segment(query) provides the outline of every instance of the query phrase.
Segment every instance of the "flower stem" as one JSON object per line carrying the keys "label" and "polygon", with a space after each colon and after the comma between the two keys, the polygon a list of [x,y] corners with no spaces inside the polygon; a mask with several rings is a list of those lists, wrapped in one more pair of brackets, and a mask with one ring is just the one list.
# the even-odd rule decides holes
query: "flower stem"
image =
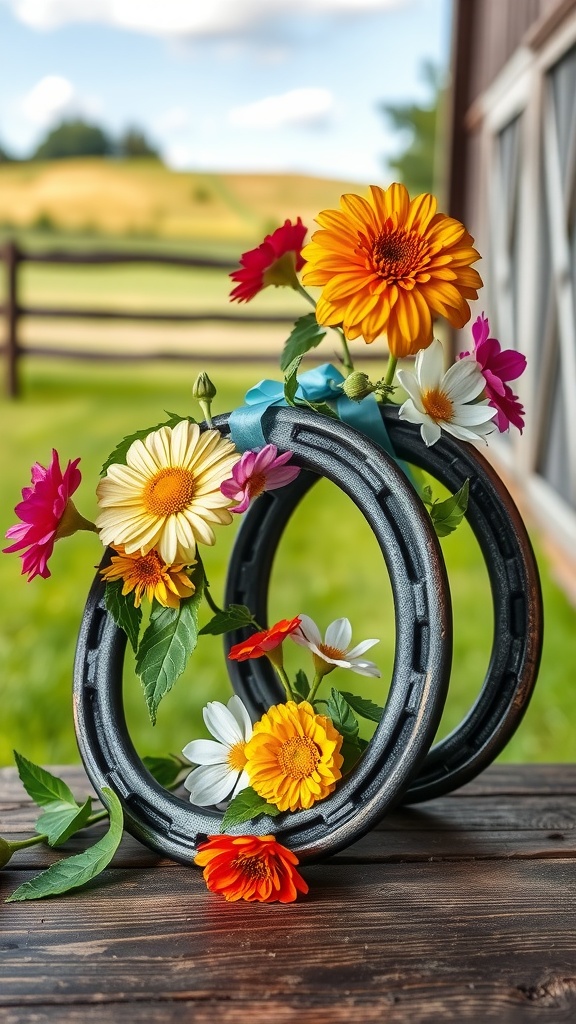
{"label": "flower stem", "polygon": [[325,674],[323,673],[316,672],[312,685],[307,698],[308,702],[312,704],[315,697],[320,684]]}
{"label": "flower stem", "polygon": [[385,385],[391,386],[394,376],[397,364],[397,357],[390,355],[384,380]]}
{"label": "flower stem", "polygon": [[300,294],[312,305],[315,310],[316,308],[316,302],[312,296],[303,287],[299,281],[295,290]]}
{"label": "flower stem", "polygon": [[213,599],[210,592],[210,586],[206,583],[204,590],[204,595],[207,603],[214,614],[222,614],[223,610],[216,603]]}
{"label": "flower stem", "polygon": [[338,331],[343,349],[343,366],[346,371],[346,375],[349,376],[354,370],[354,366],[347,342],[346,338],[342,329],[340,327]]}
{"label": "flower stem", "polygon": [[282,666],[274,665],[278,675],[285,689],[288,696],[290,700],[295,700],[296,698],[287,674],[285,670]]}
{"label": "flower stem", "polygon": [[15,841],[7,841],[8,844],[12,851],[14,851],[35,845],[39,843],[47,840],[47,836],[44,834],[37,834],[25,840]]}

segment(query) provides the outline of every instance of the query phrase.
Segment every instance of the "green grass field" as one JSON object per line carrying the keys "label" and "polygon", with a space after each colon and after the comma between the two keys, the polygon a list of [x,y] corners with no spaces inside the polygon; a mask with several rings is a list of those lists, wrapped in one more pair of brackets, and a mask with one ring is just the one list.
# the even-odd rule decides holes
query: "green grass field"
{"label": "green grass field", "polygon": [[[190,387],[199,369],[208,369],[220,387],[216,412],[238,405],[246,388],[270,371],[270,367],[205,367],[198,364],[80,365],[71,361],[33,359],[23,361],[23,399],[13,404],[0,400],[2,431],[0,521],[1,534],[15,521],[13,509],[33,461],[47,462],[53,445],[64,459],[82,456],[83,483],[77,495],[79,508],[89,519],[96,516],[95,488],[100,465],[122,435],[161,421],[165,409],[185,413],[191,409]],[[2,702],[0,764],[10,763],[12,747],[36,761],[56,763],[77,760],[71,710],[71,683],[75,641],[84,601],[102,551],[94,535],[81,534],[57,544],[51,564],[53,578],[26,583],[15,555],[0,558],[0,689]],[[373,653],[383,672],[383,681],[369,681],[340,672],[342,688],[360,688],[376,700],[384,700],[393,658],[394,624],[389,585],[375,540],[352,503],[325,481],[316,486],[294,516],[281,545],[273,575],[270,620],[307,611],[323,627],[339,614],[350,617],[356,637],[378,636],[382,641]],[[503,756],[508,760],[574,760],[574,737],[571,709],[571,667],[576,661],[575,613],[541,562],[546,612],[546,638],[540,681],[524,722]],[[443,734],[460,721],[477,694],[488,663],[492,623],[491,599],[485,570],[471,532],[465,526],[443,542],[451,581],[455,619],[455,657],[451,690],[441,728]],[[150,726],[138,680],[128,665],[125,681],[125,703],[133,737],[140,754],[175,752],[200,732],[200,711],[207,698],[228,698],[230,690],[219,638],[203,638],[186,673],[161,705],[157,727]],[[215,597],[220,598],[235,527],[221,528],[216,546],[205,551],[205,561]],[[289,644],[290,667],[302,664],[300,650]]]}

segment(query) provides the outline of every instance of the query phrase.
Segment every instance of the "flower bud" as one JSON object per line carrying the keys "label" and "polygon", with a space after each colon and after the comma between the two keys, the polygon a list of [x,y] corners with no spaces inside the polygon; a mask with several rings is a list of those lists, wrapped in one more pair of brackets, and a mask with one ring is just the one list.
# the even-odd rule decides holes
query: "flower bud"
{"label": "flower bud", "polygon": [[199,403],[205,418],[208,428],[212,427],[211,409],[212,401],[217,393],[217,389],[210,379],[207,373],[203,372],[198,375],[192,389],[192,395]]}
{"label": "flower bud", "polygon": [[346,379],[341,386],[344,393],[348,398],[354,401],[359,401],[371,394],[376,390],[376,385],[371,382],[367,374],[361,371],[353,371]]}
{"label": "flower bud", "polygon": [[217,395],[217,389],[206,372],[201,372],[194,383],[192,390],[192,397],[198,400],[211,400]]}

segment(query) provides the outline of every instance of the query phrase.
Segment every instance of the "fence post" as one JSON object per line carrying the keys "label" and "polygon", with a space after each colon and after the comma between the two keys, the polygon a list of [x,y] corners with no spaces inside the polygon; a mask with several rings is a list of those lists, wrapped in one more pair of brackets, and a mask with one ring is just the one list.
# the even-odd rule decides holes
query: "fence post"
{"label": "fence post", "polygon": [[17,245],[14,241],[10,241],[5,244],[4,251],[4,259],[6,271],[6,344],[7,366],[7,393],[10,398],[18,397],[19,392],[18,371],[19,346],[18,341],[18,323],[19,313],[17,297],[17,284],[18,264],[20,260],[20,253]]}

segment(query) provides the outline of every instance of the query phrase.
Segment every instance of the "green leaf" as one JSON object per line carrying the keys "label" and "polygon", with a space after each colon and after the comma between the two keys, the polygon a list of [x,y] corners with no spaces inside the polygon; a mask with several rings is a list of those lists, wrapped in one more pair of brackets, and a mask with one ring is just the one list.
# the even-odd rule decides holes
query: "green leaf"
{"label": "green leaf", "polygon": [[182,600],[178,609],[164,608],[154,602],[149,624],[139,645],[136,663],[136,670],[142,682],[151,722],[155,724],[157,710],[162,699],[167,694],[184,670],[188,660],[197,645],[198,631],[198,607],[202,598],[205,578],[202,567],[198,564],[192,576],[196,589],[192,597]]}
{"label": "green leaf", "polygon": [[231,604],[225,609],[215,614],[211,620],[199,631],[199,635],[220,635],[232,630],[254,624],[253,616],[249,608],[245,605]]}
{"label": "green leaf", "polygon": [[326,332],[318,323],[314,312],[311,312],[297,319],[289,337],[286,342],[282,353],[280,367],[284,372],[296,358],[301,357],[306,353],[319,345]]}
{"label": "green leaf", "polygon": [[453,495],[443,501],[436,501],[429,510],[433,525],[438,537],[443,537],[449,535],[456,529],[461,522],[467,510],[469,494],[469,480],[467,479],[459,490]]}
{"label": "green leaf", "polygon": [[168,413],[168,419],[154,426],[137,431],[123,438],[105,461],[100,472],[101,477],[105,475],[109,467],[113,464],[125,464],[128,450],[133,442],[139,439],[144,440],[148,435],[164,426],[174,427],[183,419],[187,419],[192,423],[196,422],[193,417],[183,417],[173,413]]}
{"label": "green leaf", "polygon": [[103,871],[109,864],[122,838],[123,824],[123,814],[119,799],[111,789],[104,787],[102,791],[102,798],[110,816],[110,823],[108,831],[94,846],[78,855],[63,859],[54,864],[31,880],[23,883],[5,902],[11,902],[36,899],[59,894],[84,885]]}
{"label": "green leaf", "polygon": [[49,845],[53,847],[59,846],[87,824],[92,810],[92,798],[88,797],[82,806],[59,802],[47,805],[46,810],[39,817],[35,826],[37,833],[46,835]]}
{"label": "green leaf", "polygon": [[352,770],[359,760],[362,753],[362,748],[359,741],[361,737],[349,738],[345,737],[342,744],[340,751],[343,758],[342,770],[342,774],[346,774]]}
{"label": "green leaf", "polygon": [[33,801],[41,806],[46,807],[55,803],[61,803],[78,809],[78,805],[70,789],[63,780],[30,761],[14,750],[14,756],[20,779],[26,791]]}
{"label": "green leaf", "polygon": [[310,690],[310,684],[304,670],[298,670],[293,687],[295,695],[302,700],[307,700]]}
{"label": "green leaf", "polygon": [[334,419],[339,419],[339,417],[335,410],[326,402],[312,402],[305,399],[296,399],[296,406],[306,407],[316,412]]}
{"label": "green leaf", "polygon": [[276,806],[268,803],[265,799],[256,793],[251,787],[247,787],[238,794],[230,803],[223,817],[221,825],[221,832],[263,814],[276,817],[280,812]]}
{"label": "green leaf", "polygon": [[298,381],[297,374],[301,361],[301,357],[296,357],[289,365],[286,369],[284,383],[284,396],[288,405],[295,406],[296,393],[298,388]]}
{"label": "green leaf", "polygon": [[358,736],[359,728],[358,722],[351,707],[348,703],[346,699],[340,691],[332,686],[330,698],[327,702],[327,713],[337,730],[348,740],[353,740]]}
{"label": "green leaf", "polygon": [[168,789],[176,780],[183,769],[182,762],[174,754],[167,757],[144,756],[143,761],[144,765],[157,782]]}
{"label": "green leaf", "polygon": [[356,714],[370,721],[378,723],[383,715],[383,708],[379,706],[370,700],[342,690],[341,695]]}
{"label": "green leaf", "polygon": [[126,634],[134,651],[137,651],[142,612],[140,607],[136,608],[134,604],[134,593],[122,595],[123,580],[115,580],[106,583],[105,594],[105,603],[107,611],[111,614],[115,622]]}

